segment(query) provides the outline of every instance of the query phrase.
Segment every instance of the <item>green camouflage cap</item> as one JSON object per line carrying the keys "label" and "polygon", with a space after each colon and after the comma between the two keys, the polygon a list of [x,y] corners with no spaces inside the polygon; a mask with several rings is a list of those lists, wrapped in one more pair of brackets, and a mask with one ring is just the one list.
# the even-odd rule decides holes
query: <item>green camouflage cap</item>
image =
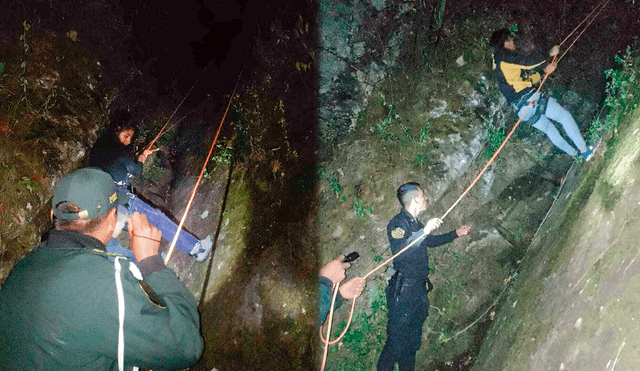
{"label": "green camouflage cap", "polygon": [[[92,219],[108,213],[112,207],[116,206],[117,196],[115,184],[111,176],[98,168],[82,168],[62,178],[55,188],[54,195],[52,201],[52,207],[57,218],[66,220],[87,219]],[[81,211],[77,213],[72,213],[56,212],[55,206],[61,202],[70,202],[78,206]]]}

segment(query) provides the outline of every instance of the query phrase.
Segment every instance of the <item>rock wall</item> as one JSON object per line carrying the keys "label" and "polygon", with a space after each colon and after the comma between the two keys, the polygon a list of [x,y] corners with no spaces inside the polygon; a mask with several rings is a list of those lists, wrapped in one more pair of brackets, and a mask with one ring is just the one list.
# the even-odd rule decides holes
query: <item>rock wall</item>
{"label": "rock wall", "polygon": [[[473,370],[634,370],[640,367],[637,355],[639,326],[635,317],[639,301],[638,290],[640,270],[636,237],[640,228],[639,219],[640,189],[636,180],[639,173],[640,155],[637,144],[640,133],[640,113],[635,96],[638,88],[637,83],[630,83],[615,96],[624,98],[625,104],[613,104],[607,120],[619,126],[601,142],[596,155],[590,163],[574,164],[563,180],[563,186],[547,216],[525,252],[515,284],[505,291],[500,305],[495,311]],[[628,63],[627,68],[638,70]],[[624,81],[620,74],[617,81]]]}
{"label": "rock wall", "polygon": [[[394,192],[401,183],[418,180],[425,190],[428,210],[419,218],[424,222],[430,218],[444,215],[484,166],[504,135],[517,121],[498,91],[491,70],[491,55],[484,38],[494,29],[504,26],[504,20],[490,17],[471,16],[445,28],[442,34],[423,29],[410,22],[412,12],[383,12],[398,25],[386,24],[383,46],[375,52],[353,53],[364,49],[346,37],[371,26],[377,12],[356,1],[350,9],[347,5],[326,6],[324,23],[332,27],[323,33],[320,122],[325,151],[320,163],[319,216],[321,263],[355,250],[362,255],[347,272],[349,276],[366,275],[390,256],[385,225],[400,210]],[[435,369],[442,365],[470,367],[493,316],[493,311],[512,281],[519,276],[518,270],[529,245],[558,194],[564,175],[574,162],[572,158],[558,151],[545,136],[527,124],[522,124],[475,187],[448,213],[441,231],[446,232],[466,224],[475,227],[471,235],[430,251],[431,278],[436,290],[430,294],[432,311],[423,329],[423,345],[416,357],[420,369]],[[374,366],[385,339],[385,308],[379,305],[387,279],[394,273],[393,267],[384,267],[370,277],[364,294],[356,306],[356,321],[352,324],[354,333],[330,357],[330,366],[336,368],[352,362],[362,362],[364,370]],[[594,107],[584,104],[567,106],[580,121],[589,121]],[[563,104],[579,101],[571,94],[558,95]],[[371,68],[354,70],[358,55]],[[422,45],[422,50],[407,52],[410,45]],[[375,83],[367,84],[365,76],[375,76]],[[346,318],[346,310],[337,314],[339,322]],[[356,5],[370,12],[353,12]],[[426,53],[430,59],[415,58]]]}

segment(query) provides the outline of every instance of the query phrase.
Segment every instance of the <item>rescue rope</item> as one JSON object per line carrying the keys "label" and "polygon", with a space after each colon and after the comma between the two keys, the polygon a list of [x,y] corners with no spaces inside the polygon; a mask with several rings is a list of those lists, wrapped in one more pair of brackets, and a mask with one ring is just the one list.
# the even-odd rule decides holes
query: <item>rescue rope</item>
{"label": "rescue rope", "polygon": [[[146,150],[150,150],[156,142],[164,132],[170,122],[170,120],[174,117],[178,110],[182,105],[191,92],[200,80],[209,66],[213,60],[212,57],[196,81],[194,83],[189,90],[167,121],[147,147]],[[191,111],[182,118],[184,119]]]}
{"label": "rescue rope", "polygon": [[[443,219],[451,212],[473,187],[476,184],[504,147],[519,125],[523,121],[519,118],[507,135],[500,146],[474,179],[471,183],[454,203],[443,215],[440,219]],[[410,243],[398,252],[372,270],[363,277],[365,280],[372,274],[395,259],[397,257],[413,246],[429,233],[424,232]],[[350,314],[349,319],[344,331],[337,339],[330,342],[325,342],[326,346],[330,343],[333,344],[342,339],[351,322],[353,313]],[[535,92],[538,93],[549,75],[550,74],[545,74],[539,86]],[[530,101],[528,105],[524,108],[527,109],[533,105],[534,101]],[[352,308],[352,312],[355,306],[355,299],[353,299]],[[331,317],[328,324],[329,328],[331,327]],[[555,63],[557,56],[555,56],[552,63]],[[331,305],[331,310],[333,310],[333,301]]]}
{"label": "rescue rope", "polygon": [[203,165],[188,202],[185,210],[178,226],[176,234],[175,234],[168,251],[164,262],[166,266],[170,259],[176,244],[178,238],[196,194],[198,188],[201,182],[208,163],[210,159],[221,130],[234,96],[244,68],[244,66],[240,73],[230,98],[226,109],[220,123]]}
{"label": "rescue rope", "polygon": [[[565,38],[562,42],[557,45],[561,46],[579,29],[582,24],[586,22],[597,9],[600,8],[600,11],[608,4],[609,0],[604,0],[599,4],[586,16],[584,20],[577,25]],[[590,25],[593,20],[594,19],[598,16],[600,12],[597,13],[592,19],[586,27],[585,25],[585,29]],[[578,39],[582,33],[577,37]]]}
{"label": "rescue rope", "polygon": [[[326,340],[322,336],[322,327],[320,330],[321,338],[325,344],[322,362],[321,370],[324,370],[326,363],[328,353],[328,349],[331,327],[332,326],[328,326]],[[336,299],[340,284],[338,281],[334,290],[329,315],[329,324],[331,324],[333,317],[334,308],[333,307]],[[347,325],[345,329],[349,327]],[[355,299],[353,301],[355,304]]]}
{"label": "rescue rope", "polygon": [[[507,135],[500,146],[474,179],[471,183],[447,211],[443,215],[440,219],[444,219],[459,203],[475,185],[493,162],[511,137],[523,119],[519,118]],[[353,299],[347,324],[341,335],[330,342],[329,338],[332,322],[333,309],[337,292],[339,285],[336,285],[330,309],[330,315],[328,323],[327,335],[326,340],[322,335],[322,325],[320,328],[320,337],[325,345],[325,347],[321,370],[323,370],[326,363],[326,357],[328,350],[328,346],[336,343],[342,339],[346,333],[351,323],[357,297]],[[553,57],[552,64],[557,63],[573,46],[608,3],[611,0],[603,0],[581,23],[578,27],[571,32],[567,38],[561,42],[561,46],[588,18],[599,8],[598,13],[590,19],[588,23],[576,38],[559,58],[557,55]],[[395,259],[398,256],[404,252],[428,234],[424,232],[412,242],[368,273],[363,277],[365,280],[372,274]],[[535,93],[539,93],[542,87],[550,74],[546,73],[545,74]],[[524,109],[528,109],[533,103],[532,100]],[[466,331],[470,326],[456,334]]]}
{"label": "rescue rope", "polygon": [[603,0],[603,2],[597,5],[591,13],[582,21],[580,25],[573,30],[567,38],[559,45],[562,45],[580,26],[583,23],[591,16],[596,9],[600,8],[596,15],[592,17],[588,23],[564,52],[558,59],[558,63],[573,46],[577,40],[581,37],[586,30],[591,24],[598,16],[604,8],[609,2],[611,0]]}

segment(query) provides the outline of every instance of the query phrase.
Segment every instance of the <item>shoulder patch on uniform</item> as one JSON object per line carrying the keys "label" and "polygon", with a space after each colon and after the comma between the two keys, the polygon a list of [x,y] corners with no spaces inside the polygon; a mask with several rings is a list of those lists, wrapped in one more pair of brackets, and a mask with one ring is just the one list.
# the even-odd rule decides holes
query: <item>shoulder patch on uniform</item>
{"label": "shoulder patch on uniform", "polygon": [[404,237],[405,233],[404,229],[400,228],[402,227],[397,227],[391,231],[391,236],[395,239],[400,239]]}

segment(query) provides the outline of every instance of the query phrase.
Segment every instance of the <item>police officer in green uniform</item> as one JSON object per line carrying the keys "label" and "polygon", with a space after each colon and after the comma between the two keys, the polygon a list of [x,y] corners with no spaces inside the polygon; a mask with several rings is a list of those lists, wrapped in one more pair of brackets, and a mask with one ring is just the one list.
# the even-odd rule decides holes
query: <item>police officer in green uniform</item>
{"label": "police officer in green uniform", "polygon": [[451,242],[457,237],[467,235],[471,230],[471,226],[463,226],[446,234],[430,235],[432,231],[440,227],[442,221],[437,218],[430,219],[425,226],[415,218],[427,208],[423,191],[418,183],[412,182],[401,185],[396,192],[402,209],[387,225],[387,234],[393,255],[417,239],[421,239],[393,261],[396,272],[389,281],[386,292],[388,312],[387,339],[377,365],[377,371],[392,371],[396,362],[400,371],[410,371],[415,369],[415,355],[421,344],[422,326],[428,315],[429,303],[427,293],[433,288],[428,278],[429,266],[427,248],[439,246]]}
{"label": "police officer in green uniform", "polygon": [[196,301],[173,272],[165,266],[158,252],[161,232],[147,221],[143,214],[133,212],[128,221],[131,244],[138,266],[122,255],[106,253],[105,246],[115,230],[117,196],[114,182],[110,175],[96,168],[83,168],[63,177],[55,188],[51,212],[55,228],[42,243],[17,264],[10,273],[0,293],[0,370],[130,370],[135,368],[174,370],[183,369],[195,363],[201,355],[203,347]]}

